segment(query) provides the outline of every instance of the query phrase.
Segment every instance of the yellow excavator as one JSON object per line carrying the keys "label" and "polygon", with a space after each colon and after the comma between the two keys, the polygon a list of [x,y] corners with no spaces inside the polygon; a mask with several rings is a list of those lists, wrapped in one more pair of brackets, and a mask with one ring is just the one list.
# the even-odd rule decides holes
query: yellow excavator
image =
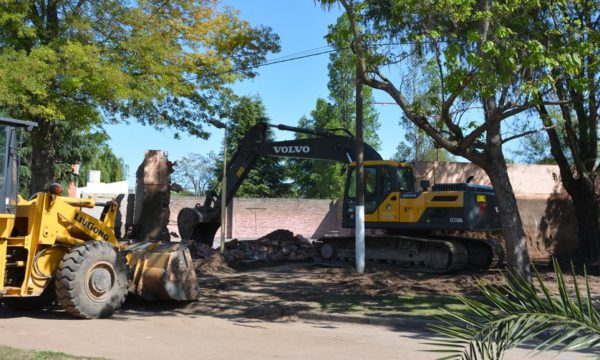
{"label": "yellow excavator", "polygon": [[114,228],[119,205],[115,200],[107,202],[99,219],[88,214],[82,209],[93,208],[97,205],[93,198],[81,199],[61,196],[63,188],[56,184],[26,200],[18,196],[19,161],[17,135],[18,129],[35,127],[36,123],[0,117],[0,147],[4,146],[4,153],[0,152],[0,197],[6,201],[0,205],[0,301],[8,307],[19,310],[35,310],[56,303],[68,313],[78,318],[102,318],[109,317],[120,308],[129,292],[144,299],[193,300],[197,298],[199,290],[190,253],[183,243],[122,240],[117,239]]}
{"label": "yellow excavator", "polygon": [[[431,187],[428,181],[421,181],[421,189],[415,189],[415,180],[411,165],[404,162],[384,160],[376,150],[365,143],[364,151],[365,193],[364,221],[366,228],[374,231],[366,237],[366,260],[391,262],[406,270],[439,273],[454,272],[468,267],[483,269],[502,264],[504,256],[503,248],[497,240],[472,238],[472,233],[487,237],[490,232],[502,230],[495,192],[491,186],[471,184],[468,177],[464,183],[435,184]],[[347,164],[346,181],[342,210],[342,227],[353,228],[355,223],[356,190],[355,167],[355,138],[343,129],[317,130],[262,123],[258,123],[247,132],[241,140],[237,150],[228,165],[225,202],[230,203],[235,193],[257,161],[264,157],[290,158],[337,161]],[[188,239],[211,246],[220,223],[221,198],[215,188],[206,198],[204,204],[198,204],[192,208],[183,208],[178,215],[178,229],[183,239]],[[318,239],[320,256],[326,260],[348,260],[354,258],[354,237],[344,236],[328,236]],[[270,127],[307,135],[307,137],[284,141],[271,141],[267,135]]]}

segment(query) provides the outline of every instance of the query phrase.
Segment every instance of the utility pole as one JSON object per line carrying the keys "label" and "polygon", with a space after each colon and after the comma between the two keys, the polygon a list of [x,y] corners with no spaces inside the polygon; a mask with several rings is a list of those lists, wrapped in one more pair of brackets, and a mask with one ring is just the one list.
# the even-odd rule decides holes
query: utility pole
{"label": "utility pole", "polygon": [[356,146],[355,150],[356,154],[356,196],[355,219],[355,266],[358,273],[364,273],[365,267],[365,233],[364,210],[365,199],[364,196],[364,161],[363,138],[363,108],[362,85],[359,74],[359,66],[357,61],[356,88]]}
{"label": "utility pole", "polygon": [[224,130],[223,147],[223,168],[221,186],[221,208],[220,243],[220,254],[224,254],[225,242],[226,216],[226,203],[227,205],[226,196],[227,172],[226,173],[227,165],[227,126],[222,122],[214,119],[209,121],[209,123],[218,128]]}

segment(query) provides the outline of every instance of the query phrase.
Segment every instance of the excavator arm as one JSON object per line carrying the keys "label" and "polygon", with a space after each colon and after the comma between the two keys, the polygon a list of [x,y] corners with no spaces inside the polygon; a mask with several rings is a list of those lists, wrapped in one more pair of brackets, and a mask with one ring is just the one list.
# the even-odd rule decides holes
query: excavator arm
{"label": "excavator arm", "polygon": [[[262,157],[273,157],[294,158],[316,160],[325,160],[349,163],[355,160],[355,138],[347,135],[338,135],[330,131],[323,131],[299,128],[283,125],[271,125],[264,123],[259,123],[248,131],[240,142],[237,150],[227,167],[226,205],[230,203],[237,191],[256,163]],[[204,205],[197,204],[194,208],[183,208],[178,215],[178,227],[182,239],[191,239],[211,246],[216,232],[220,226],[221,213],[220,212],[221,194],[214,189],[207,194]],[[269,127],[310,135],[313,137],[284,141],[268,141],[267,134]],[[368,144],[364,144],[364,160],[382,160],[380,154]]]}

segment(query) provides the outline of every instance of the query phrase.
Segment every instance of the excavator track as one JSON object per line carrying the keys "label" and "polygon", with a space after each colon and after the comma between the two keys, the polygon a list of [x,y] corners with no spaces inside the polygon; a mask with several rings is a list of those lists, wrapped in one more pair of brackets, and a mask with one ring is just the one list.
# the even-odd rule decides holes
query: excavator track
{"label": "excavator track", "polygon": [[[411,271],[434,273],[445,273],[458,271],[468,266],[468,254],[467,249],[461,242],[454,239],[437,239],[426,237],[420,237],[396,235],[387,235],[383,236],[368,236],[364,239],[367,243],[365,257],[367,261],[382,261],[395,264],[399,267]],[[353,261],[355,257],[354,237],[325,237],[318,240],[321,242],[320,253],[321,257],[326,260],[344,260]]]}
{"label": "excavator track", "polygon": [[504,249],[498,241],[493,239],[478,239],[462,237],[451,238],[459,242],[465,246],[467,250],[469,258],[469,266],[475,268],[483,269],[499,267],[503,265],[505,257]]}

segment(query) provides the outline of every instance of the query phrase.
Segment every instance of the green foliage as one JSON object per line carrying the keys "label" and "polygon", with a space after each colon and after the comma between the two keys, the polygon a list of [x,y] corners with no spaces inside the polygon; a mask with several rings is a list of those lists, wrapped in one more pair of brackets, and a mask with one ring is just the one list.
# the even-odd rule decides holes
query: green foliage
{"label": "green foliage", "polygon": [[[355,129],[355,114],[356,56],[350,49],[351,36],[347,17],[341,16],[335,25],[330,25],[326,38],[329,44],[338,50],[330,55],[328,69],[328,82],[329,96],[328,100],[318,98],[309,118],[305,117],[299,120],[299,127],[321,130],[326,129],[345,129],[354,135]],[[342,196],[345,179],[343,165],[337,163],[325,161],[289,160],[294,195],[305,198],[337,198]],[[377,149],[380,143],[377,133],[380,126],[379,118],[373,104],[372,88],[363,87],[364,109],[364,138],[365,142]],[[299,138],[305,135],[298,135]]]}
{"label": "green foliage", "polygon": [[[405,137],[406,141],[401,142],[397,147],[395,153],[392,158],[394,160],[407,162],[424,161],[433,161],[448,162],[453,161],[453,157],[446,149],[436,148],[431,139],[424,134],[421,130],[412,128],[412,130],[405,132]],[[409,143],[413,140],[413,144]]]}
{"label": "green foliage", "polygon": [[528,136],[521,140],[521,146],[513,152],[519,162],[530,164],[544,164],[548,165],[550,164],[555,165],[556,161],[553,157],[550,151],[550,145],[547,136],[544,132],[539,132]]}
{"label": "green foliage", "polygon": [[[203,128],[203,122],[213,117],[230,101],[232,93],[228,86],[237,79],[255,76],[254,66],[264,60],[267,53],[279,50],[278,37],[267,27],[253,27],[247,22],[239,19],[233,9],[220,7],[215,0],[135,1],[116,0],[88,1],[65,0],[53,1],[30,0],[22,1],[9,0],[0,3],[0,107],[12,117],[36,121],[41,124],[55,124],[86,132],[103,123],[135,120],[158,128],[168,126],[205,139],[208,135]],[[53,154],[65,145],[56,139],[51,126],[43,126],[34,132],[34,137],[44,141],[33,142],[33,157],[39,157],[44,151],[47,163],[54,164]],[[34,168],[33,172],[44,177],[51,175]]]}
{"label": "green foliage", "polygon": [[[407,76],[407,92],[411,94],[412,106],[417,112],[430,116],[440,112],[439,104],[441,103],[439,98],[440,94],[440,82],[435,73],[435,63],[431,62],[425,63],[423,59],[418,57],[411,60],[410,67]],[[436,147],[434,141],[429,137],[411,121],[406,116],[402,116],[399,123],[404,130],[404,140],[400,142],[392,159],[403,161],[452,161],[452,156],[447,150]],[[447,127],[441,123],[437,126],[447,131]]]}
{"label": "green foliage", "polygon": [[40,351],[26,350],[0,345],[0,358],[4,359],[17,360],[102,360],[105,358],[93,357],[83,357],[75,356],[67,354],[61,352],[49,351]]}
{"label": "green foliage", "polygon": [[[284,182],[287,177],[287,169],[278,158],[263,157],[258,160],[253,169],[249,172],[248,176],[237,191],[236,195],[242,197],[283,197],[287,195],[289,190],[289,185]],[[238,145],[249,129],[259,122],[268,122],[262,100],[258,97],[241,97],[237,103],[233,106],[229,114],[229,121],[227,129],[227,157],[228,161],[232,158],[238,149]],[[216,167],[215,177],[220,179],[222,172],[222,162],[219,162]],[[270,129],[267,134],[268,141],[272,141],[274,137]]]}
{"label": "green foliage", "polygon": [[101,182],[108,183],[126,180],[124,160],[116,156],[107,144],[102,144],[96,151],[89,161],[82,163],[80,170],[79,186],[85,186],[87,183],[87,174],[89,170],[96,170],[101,171]]}
{"label": "green foliage", "polygon": [[486,300],[481,301],[465,297],[458,297],[469,310],[465,312],[448,311],[446,315],[439,318],[442,324],[433,326],[432,330],[446,337],[429,343],[441,347],[434,352],[446,354],[442,359],[501,359],[507,350],[536,339],[540,341],[535,347],[536,353],[558,347],[561,351],[578,350],[593,350],[596,354],[600,354],[600,315],[595,307],[587,275],[584,269],[584,291],[581,290],[573,265],[571,267],[573,285],[569,288],[558,262],[554,260],[554,267],[559,295],[553,295],[536,270],[537,287],[521,275],[510,272],[506,274],[507,286],[497,287],[480,283],[477,287]]}
{"label": "green foliage", "polygon": [[[111,182],[124,180],[124,164],[122,160],[116,157],[106,143],[108,136],[103,130],[82,131],[64,126],[57,126],[52,134],[61,146],[57,148],[55,153],[54,174],[52,181],[65,184],[72,181],[78,182],[78,186],[84,186],[87,182],[87,170],[102,170],[102,182]],[[26,198],[30,195],[29,189],[32,173],[31,155],[32,151],[31,136],[27,131],[20,131],[20,147],[19,152],[21,157],[19,187],[19,193]],[[72,173],[72,164],[80,164],[80,176],[78,177]]]}
{"label": "green foliage", "polygon": [[[343,171],[343,165],[338,163],[320,160],[297,160],[289,160],[292,183],[292,190],[295,196],[303,198],[328,198],[332,199],[342,196],[345,177]],[[339,121],[338,112],[334,105],[323,99],[317,99],[316,108],[311,113],[311,118],[302,117],[299,122],[298,126],[302,128],[308,128],[318,130],[340,128],[334,124]],[[296,138],[303,138],[307,135],[297,134]]]}
{"label": "green foliage", "polygon": [[174,172],[171,176],[173,180],[184,188],[190,195],[197,196],[205,194],[209,187],[216,183],[216,175],[217,155],[211,151],[208,155],[204,155],[196,153],[190,153],[178,160],[177,160]]}

